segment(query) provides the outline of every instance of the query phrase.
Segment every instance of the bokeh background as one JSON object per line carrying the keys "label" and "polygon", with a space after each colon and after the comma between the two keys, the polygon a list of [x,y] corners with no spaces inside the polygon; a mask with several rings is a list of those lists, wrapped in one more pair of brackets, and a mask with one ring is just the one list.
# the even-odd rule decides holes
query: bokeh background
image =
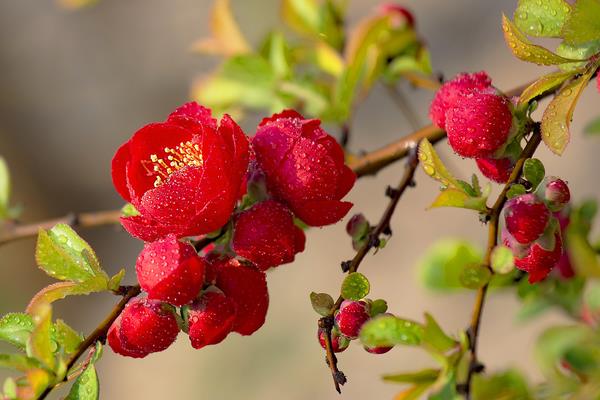
{"label": "bokeh background", "polygon": [[[14,178],[14,202],[24,205],[23,220],[30,221],[63,215],[67,212],[117,208],[123,204],[110,183],[110,161],[116,148],[143,124],[165,118],[172,109],[188,99],[191,81],[216,66],[217,60],[191,53],[188,48],[198,38],[208,34],[209,0],[101,0],[95,7],[68,13],[51,0],[0,0],[0,154],[7,159]],[[281,267],[269,275],[271,304],[266,325],[250,338],[232,335],[220,345],[194,352],[183,334],[172,348],[140,361],[118,357],[108,350],[99,365],[102,399],[117,399],[337,399],[322,351],[315,340],[316,316],[309,305],[309,291],[337,292],[342,279],[338,262],[353,255],[342,223],[331,227],[309,230],[307,247],[294,264]],[[371,280],[373,296],[387,299],[392,313],[419,320],[425,310],[432,312],[447,330],[457,332],[468,324],[474,293],[468,292],[444,296],[427,291],[419,282],[416,267],[427,247],[437,239],[448,237],[466,238],[483,247],[486,232],[472,212],[450,209],[424,210],[436,193],[436,184],[419,171],[416,188],[405,193],[392,222],[394,235],[386,249],[364,260],[363,270]],[[419,29],[432,51],[434,68],[449,76],[461,71],[487,70],[498,87],[508,89],[538,76],[544,69],[515,60],[504,45],[500,24],[501,12],[512,14],[516,0],[404,1],[415,12]],[[517,365],[533,380],[539,379],[532,352],[534,339],[547,324],[563,321],[560,315],[549,314],[528,323],[515,322],[518,304],[513,293],[494,293],[486,306],[480,340],[481,357],[490,371]],[[575,200],[600,195],[597,172],[600,139],[582,135],[583,125],[598,113],[598,93],[591,87],[586,90],[575,113],[572,144],[561,159],[542,149],[539,153],[549,174],[558,174],[568,180]],[[398,348],[382,356],[370,355],[356,345],[340,355],[340,367],[350,377],[341,399],[391,399],[399,387],[381,382],[380,374],[428,367],[434,363],[420,349]],[[31,295],[49,282],[33,260],[34,239],[0,247],[0,314],[24,309]],[[351,148],[356,151],[373,149],[412,130],[383,89],[376,89],[356,114]],[[126,266],[128,282],[134,280],[133,264],[141,244],[114,226],[81,232],[95,247],[106,269],[113,273]],[[374,221],[386,204],[384,188],[400,179],[403,167],[398,163],[373,178],[361,179],[349,196],[358,210]],[[54,313],[85,333],[90,331],[117,300],[109,295],[97,295],[58,302]],[[277,0],[231,0],[242,29],[255,44],[272,26],[280,24]],[[459,160],[443,144],[437,147],[451,167],[466,177],[474,170],[474,162]],[[426,110],[432,94],[406,89],[423,122],[427,121]],[[350,2],[350,22],[370,12],[378,0],[354,0]],[[250,135],[256,126],[256,117],[241,122]]]}

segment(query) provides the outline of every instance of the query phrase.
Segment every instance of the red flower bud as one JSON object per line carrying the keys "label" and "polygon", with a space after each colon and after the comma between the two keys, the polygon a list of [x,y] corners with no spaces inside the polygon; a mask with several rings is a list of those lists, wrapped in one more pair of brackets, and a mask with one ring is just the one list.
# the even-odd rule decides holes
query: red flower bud
{"label": "red flower bud", "polygon": [[257,204],[236,216],[232,244],[233,250],[239,255],[254,263],[259,269],[264,271],[272,267],[292,262],[295,258],[295,254],[304,250],[305,236],[302,230],[294,225],[293,217],[290,211],[283,205],[273,200],[269,200]]}
{"label": "red flower bud", "polygon": [[211,261],[216,272],[216,286],[229,298],[236,304],[236,316],[233,326],[233,330],[243,335],[249,335],[253,333],[257,330],[264,324],[268,307],[269,299],[265,273],[252,266],[241,264],[238,260],[231,259],[216,259]]}
{"label": "red flower bud", "polygon": [[392,25],[395,27],[399,27],[405,23],[411,27],[415,27],[415,19],[412,13],[407,9],[399,4],[395,3],[384,3],[379,5],[378,9],[381,14],[385,15],[389,15],[392,19]]}
{"label": "red flower bud", "polygon": [[478,158],[476,161],[478,167],[482,174],[487,178],[498,183],[506,183],[509,179],[515,165],[510,158],[501,158],[497,159],[493,158]]}
{"label": "red flower bud", "polygon": [[550,217],[550,212],[544,203],[539,200],[532,194],[525,194],[510,199],[506,204],[504,211],[507,231],[520,243],[523,244],[531,243],[540,237],[546,228]]}
{"label": "red flower bud", "polygon": [[354,184],[356,176],[344,163],[344,154],[337,142],[321,128],[319,120],[307,120],[295,111],[287,110],[262,121],[252,142],[258,163],[265,173],[268,188],[276,198],[287,204],[295,215],[311,226],[321,226],[335,223],[345,216],[352,206],[352,203],[339,201],[347,194]]}
{"label": "red flower bud", "polygon": [[174,111],[165,122],[149,124],[137,131],[132,138],[119,148],[112,161],[112,176],[115,187],[122,197],[136,207],[140,215],[120,219],[126,230],[134,236],[146,241],[152,241],[172,232],[178,237],[198,235],[211,232],[223,226],[228,220],[238,198],[241,184],[246,172],[248,163],[248,141],[239,126],[226,114],[218,127],[209,110],[194,103],[188,103]]}
{"label": "red flower bud", "polygon": [[515,263],[516,267],[528,273],[529,277],[528,279],[531,284],[545,279],[551,271],[557,264],[563,252],[561,234],[557,231],[554,236],[554,247],[551,249],[545,249],[539,241],[534,242],[526,246],[518,245],[506,230],[503,234],[503,240],[504,244],[512,249],[515,256]]}
{"label": "red flower bud", "polygon": [[562,180],[558,178],[554,177],[550,177],[545,179],[545,186],[544,197],[551,211],[558,211],[562,209],[570,200],[570,191],[566,183]]}
{"label": "red flower bud", "polygon": [[454,106],[458,99],[466,93],[470,91],[488,89],[491,85],[491,79],[485,72],[481,72],[470,74],[459,74],[452,80],[444,84],[437,92],[431,104],[429,113],[431,120],[440,128],[445,129],[446,117],[446,113],[450,108]]}
{"label": "red flower bud", "polygon": [[138,280],[142,289],[148,293],[148,298],[160,300],[179,306],[187,304],[194,300],[201,290],[204,279],[204,262],[197,254],[193,246],[178,241],[174,235],[169,235],[164,238],[154,242],[146,243],[136,262],[136,269]]}
{"label": "red flower bud", "polygon": [[336,325],[344,336],[350,339],[354,339],[358,338],[362,326],[366,321],[370,319],[369,307],[365,301],[353,301],[345,300],[341,305],[339,311],[335,317],[335,323]]}
{"label": "red flower bud", "polygon": [[372,354],[383,354],[388,352],[394,347],[376,347],[370,348],[365,346],[364,349],[368,352]]}
{"label": "red flower bud", "polygon": [[[338,330],[334,328],[331,335],[332,349],[334,353],[338,353],[342,352],[348,348],[350,341],[345,337],[340,334]],[[326,331],[322,328],[318,328],[317,335],[318,340],[322,348],[326,350]]]}
{"label": "red flower bud", "polygon": [[224,340],[231,331],[235,320],[236,308],[235,302],[221,293],[214,291],[207,291],[196,301],[191,306],[188,313],[189,329],[189,335],[192,346],[197,350],[207,345],[211,345],[219,343]]}
{"label": "red flower bud", "polygon": [[139,358],[144,357],[148,354],[165,350],[175,341],[179,330],[174,314],[166,309],[166,305],[158,301],[146,299],[133,299],[125,308],[118,319],[114,322],[109,331],[108,340],[111,347],[116,353],[127,356]]}

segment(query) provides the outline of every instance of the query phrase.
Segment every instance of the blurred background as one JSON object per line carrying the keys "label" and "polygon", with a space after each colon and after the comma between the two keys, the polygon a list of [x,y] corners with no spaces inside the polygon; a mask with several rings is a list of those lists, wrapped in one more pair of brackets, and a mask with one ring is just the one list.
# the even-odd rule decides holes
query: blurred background
{"label": "blurred background", "polygon": [[[215,66],[218,60],[189,52],[192,42],[208,33],[210,0],[101,0],[95,7],[69,13],[51,0],[0,0],[0,154],[7,160],[14,178],[14,202],[24,206],[23,221],[34,221],[78,211],[119,208],[123,203],[110,184],[110,161],[116,148],[143,124],[164,119],[170,111],[188,99],[192,81]],[[337,293],[342,279],[338,263],[354,255],[342,224],[308,231],[307,249],[295,262],[272,271],[269,278],[271,304],[265,327],[250,337],[231,336],[221,344],[195,352],[182,333],[174,347],[140,361],[120,357],[107,350],[99,366],[102,399],[291,399],[337,399],[321,348],[315,339],[317,315],[312,311],[308,297],[310,291]],[[392,221],[393,237],[385,249],[366,259],[362,267],[371,281],[371,296],[388,300],[390,311],[404,317],[421,320],[424,310],[434,314],[447,331],[457,332],[467,326],[475,293],[446,295],[432,294],[420,284],[416,267],[425,250],[437,239],[448,237],[466,238],[483,247],[486,232],[472,212],[455,209],[424,210],[436,195],[437,185],[418,170],[416,187],[405,194]],[[498,87],[508,89],[541,75],[545,69],[518,61],[505,48],[500,25],[501,12],[512,14],[516,0],[403,1],[416,15],[418,29],[431,49],[433,68],[448,77],[462,71],[487,70]],[[528,323],[514,321],[519,306],[512,293],[493,293],[486,307],[480,339],[480,356],[489,371],[517,365],[534,381],[538,378],[531,349],[534,339],[546,325],[563,320],[559,314],[549,314]],[[342,399],[391,399],[399,387],[381,382],[380,375],[434,365],[422,350],[399,347],[384,355],[370,355],[356,344],[340,355],[340,367],[350,379],[343,389]],[[600,194],[596,173],[600,140],[581,134],[584,125],[598,113],[598,93],[590,86],[583,95],[575,113],[572,144],[561,159],[542,149],[538,153],[550,175],[558,174],[569,182],[575,201]],[[0,314],[24,309],[32,295],[50,280],[34,265],[34,239],[0,246]],[[356,115],[350,148],[355,151],[374,149],[412,130],[383,89],[379,88],[364,102]],[[110,274],[127,267],[126,281],[134,282],[133,263],[142,244],[114,226],[80,232],[91,242]],[[359,212],[376,221],[386,204],[385,187],[398,181],[404,168],[399,163],[372,177],[359,180],[349,197]],[[89,332],[105,315],[117,299],[108,295],[93,295],[56,303],[55,314],[83,332]],[[234,11],[244,33],[255,42],[279,21],[277,0],[231,0]],[[454,157],[443,143],[437,148],[457,175],[467,177],[474,171],[475,162]],[[432,93],[407,89],[410,99],[425,124]],[[356,21],[376,7],[379,1],[350,0],[350,22]],[[252,134],[258,119],[250,117],[240,122],[247,133]]]}

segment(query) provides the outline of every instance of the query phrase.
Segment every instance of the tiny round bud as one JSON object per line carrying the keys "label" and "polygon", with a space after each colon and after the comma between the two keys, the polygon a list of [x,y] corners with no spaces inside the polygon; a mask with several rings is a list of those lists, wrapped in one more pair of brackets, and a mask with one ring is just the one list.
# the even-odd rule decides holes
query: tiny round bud
{"label": "tiny round bud", "polygon": [[545,188],[544,196],[546,200],[547,204],[551,211],[558,211],[562,209],[570,200],[570,192],[568,187],[566,183],[562,180],[555,177],[551,177],[547,178],[547,182]]}
{"label": "tiny round bud", "polygon": [[339,311],[335,317],[335,323],[342,335],[343,335],[350,339],[354,339],[358,338],[361,329],[364,323],[370,319],[369,308],[368,304],[364,301],[355,301],[345,300],[341,305]]}
{"label": "tiny round bud", "polygon": [[[338,330],[334,328],[332,331],[331,336],[332,349],[334,353],[344,352],[349,345],[350,341],[345,337],[340,334]],[[323,349],[326,349],[326,332],[324,328],[318,328],[317,336],[320,344]]]}
{"label": "tiny round bud", "polygon": [[189,331],[189,337],[192,345],[195,349],[199,349],[207,345],[211,345],[219,343],[226,338],[231,331],[235,320],[236,306],[234,302],[222,293],[215,291],[205,291],[199,299],[192,303],[188,313]]}
{"label": "tiny round bud", "polygon": [[504,212],[507,230],[520,244],[527,244],[533,242],[541,236],[546,228],[551,215],[545,204],[532,194],[525,194],[510,199],[506,204]]}

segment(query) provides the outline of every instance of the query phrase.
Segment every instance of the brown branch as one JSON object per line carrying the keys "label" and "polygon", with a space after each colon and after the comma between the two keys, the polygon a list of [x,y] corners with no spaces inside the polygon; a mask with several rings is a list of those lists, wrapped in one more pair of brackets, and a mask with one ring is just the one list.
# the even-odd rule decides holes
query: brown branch
{"label": "brown branch", "polygon": [[104,211],[77,213],[69,214],[63,217],[30,224],[21,224],[16,221],[7,221],[4,225],[0,225],[0,245],[21,239],[36,236],[40,229],[49,229],[60,223],[66,224],[72,227],[79,227],[83,228],[90,227],[95,227],[114,224],[119,222],[119,218],[121,215],[121,210],[110,210]]}
{"label": "brown branch", "polygon": [[[417,143],[414,143],[410,151],[410,156],[408,160],[404,174],[400,182],[396,188],[388,187],[386,194],[391,198],[377,225],[371,230],[366,241],[357,252],[355,256],[351,261],[342,263],[343,270],[348,273],[357,272],[361,263],[370,250],[379,246],[380,242],[380,237],[382,234],[391,235],[390,222],[400,198],[409,186],[414,186],[414,175],[418,165],[417,148]],[[325,333],[325,338],[327,362],[331,371],[336,390],[341,393],[340,385],[343,385],[346,381],[346,376],[337,368],[337,359],[332,348],[331,335],[333,327],[334,315],[339,308],[344,299],[340,295],[327,316],[319,319],[319,327],[324,329]]]}
{"label": "brown branch", "polygon": [[[129,301],[140,294],[141,290],[139,285],[136,285],[125,288],[125,293],[122,299],[114,307],[111,312],[90,335],[86,337],[84,341],[79,346],[77,350],[68,360],[66,364],[66,370],[67,372],[74,366],[77,361],[86,351],[90,347],[95,345],[97,341],[104,341],[108,331],[113,322],[117,319]],[[62,383],[67,381],[69,375],[65,375],[65,378],[61,381],[47,387],[43,393],[38,398],[38,400],[45,399],[52,390]]]}
{"label": "brown branch", "polygon": [[[527,159],[532,157],[541,142],[541,135],[539,123],[534,126],[533,133],[527,145],[521,154],[508,181],[491,209],[489,213],[488,234],[488,242],[486,252],[484,259],[484,265],[493,274],[494,272],[491,266],[491,255],[498,242],[498,232],[501,212],[507,199],[507,194],[511,186],[518,181],[522,174],[523,165]],[[469,369],[466,382],[460,387],[466,398],[470,400],[471,385],[474,374],[482,371],[483,367],[478,361],[477,350],[477,346],[483,310],[488,287],[488,283],[479,289],[477,295],[472,314],[471,322],[467,332],[468,333],[471,357]]]}

